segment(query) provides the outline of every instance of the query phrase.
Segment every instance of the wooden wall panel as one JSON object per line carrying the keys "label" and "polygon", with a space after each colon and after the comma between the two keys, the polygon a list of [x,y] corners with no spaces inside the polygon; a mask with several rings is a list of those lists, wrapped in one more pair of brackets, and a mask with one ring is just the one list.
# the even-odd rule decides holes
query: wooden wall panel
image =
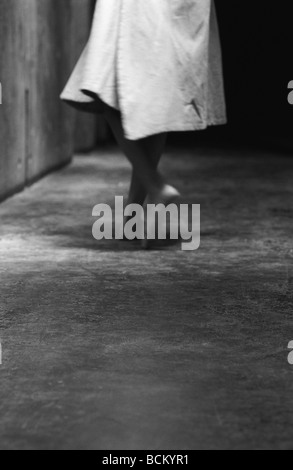
{"label": "wooden wall panel", "polygon": [[[67,71],[70,63],[70,44],[68,40],[72,18],[72,13],[69,0],[58,0],[58,2],[49,0],[24,0],[32,5],[28,12],[31,25],[28,54],[30,63],[28,73],[28,102],[30,127],[29,142],[30,154],[28,159],[27,180],[32,182],[39,174],[68,161],[71,157],[73,151],[72,142],[72,113],[60,103],[59,96],[64,78],[64,71]],[[67,6],[66,23],[62,17],[66,4]]]}
{"label": "wooden wall panel", "polygon": [[[87,38],[89,31],[92,0],[0,0],[0,81],[2,85],[3,102],[0,106],[0,198],[22,188],[50,170],[70,161],[74,150],[77,113],[59,101],[59,96]],[[80,128],[85,119],[86,139],[87,145],[94,141],[96,130],[95,117],[80,117]]]}
{"label": "wooden wall panel", "polygon": [[23,47],[24,35],[24,17],[23,4],[17,0],[0,0],[0,80],[2,87],[2,104],[0,104],[0,198],[9,193],[13,190],[20,189],[24,186],[25,176],[25,111],[24,94],[25,86],[23,73],[25,66],[25,52]]}

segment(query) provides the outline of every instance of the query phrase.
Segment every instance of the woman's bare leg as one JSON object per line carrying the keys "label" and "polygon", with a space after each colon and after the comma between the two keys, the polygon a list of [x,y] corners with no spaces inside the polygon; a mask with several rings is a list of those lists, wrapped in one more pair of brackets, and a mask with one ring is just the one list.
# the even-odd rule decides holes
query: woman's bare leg
{"label": "woman's bare leg", "polygon": [[[127,140],[124,133],[120,112],[106,106],[105,114],[107,119],[119,145],[133,167],[133,173],[128,203],[136,203],[143,205],[145,199],[148,194],[151,203],[157,204],[161,203],[168,204],[179,197],[178,191],[165,183],[158,170],[158,165],[164,149],[166,141],[166,134],[158,135],[135,141]],[[146,237],[143,241],[143,247],[146,249],[150,248],[149,241]],[[128,218],[125,218],[125,224]]]}
{"label": "woman's bare leg", "polygon": [[[158,168],[159,164],[165,148],[167,135],[166,133],[157,135],[145,139],[145,147],[147,152],[149,156],[150,162],[154,169]],[[145,189],[142,185],[139,177],[134,169],[133,169],[131,182],[128,200],[128,204],[136,204],[143,205],[145,201],[148,194]]]}
{"label": "woman's bare leg", "polygon": [[147,192],[144,187],[143,187],[139,178],[134,169],[133,168],[132,173],[131,182],[128,196],[127,205],[134,204],[138,204],[142,206],[143,206],[147,196]]}
{"label": "woman's bare leg", "polygon": [[[161,156],[162,146],[161,148],[162,139],[158,139],[158,136],[148,138],[135,141],[132,141],[125,138],[121,118],[121,114],[117,111],[107,106],[105,112],[106,117],[117,140],[121,148],[132,165],[135,176],[131,190],[131,197],[137,197],[145,199],[146,194],[150,195],[151,199],[155,200],[164,187],[164,182],[162,177],[157,168]],[[161,145],[156,149],[155,156],[151,157],[150,155],[150,151],[157,143],[157,138]],[[142,188],[144,192],[142,194]]]}

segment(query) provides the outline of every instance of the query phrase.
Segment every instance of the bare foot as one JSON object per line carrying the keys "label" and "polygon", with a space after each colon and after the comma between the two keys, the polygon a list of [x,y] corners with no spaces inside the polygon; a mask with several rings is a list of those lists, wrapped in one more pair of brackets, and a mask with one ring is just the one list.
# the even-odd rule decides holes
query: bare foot
{"label": "bare foot", "polygon": [[[161,204],[165,207],[171,204],[176,204],[180,198],[180,194],[177,189],[169,185],[165,184],[161,190],[154,194],[150,198],[150,203],[156,205]],[[152,240],[148,240],[146,234],[145,238],[142,242],[143,249],[150,249],[159,243],[159,239]],[[160,240],[160,246],[162,245],[167,246],[176,244],[180,240],[172,240],[168,236],[166,240]],[[155,233],[157,234],[160,232],[159,227],[155,227]],[[169,231],[170,233],[170,226]],[[168,232],[168,230],[165,231]]]}
{"label": "bare foot", "polygon": [[153,204],[162,204],[167,205],[173,202],[178,200],[180,198],[180,194],[177,189],[173,187],[170,185],[165,184],[160,191],[157,192],[150,196],[150,203]]}

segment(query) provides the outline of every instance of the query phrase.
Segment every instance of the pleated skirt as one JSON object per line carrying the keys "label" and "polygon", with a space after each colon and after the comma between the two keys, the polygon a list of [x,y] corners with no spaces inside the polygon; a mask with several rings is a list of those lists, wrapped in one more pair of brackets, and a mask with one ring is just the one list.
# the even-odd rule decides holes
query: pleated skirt
{"label": "pleated skirt", "polygon": [[226,124],[226,112],[220,39],[215,8],[213,0],[98,0],[95,12],[89,40],[61,96],[63,100],[79,109],[90,112],[99,112],[103,110],[102,104],[105,103],[121,112],[126,137],[134,141],[160,132],[201,130],[211,125]]}

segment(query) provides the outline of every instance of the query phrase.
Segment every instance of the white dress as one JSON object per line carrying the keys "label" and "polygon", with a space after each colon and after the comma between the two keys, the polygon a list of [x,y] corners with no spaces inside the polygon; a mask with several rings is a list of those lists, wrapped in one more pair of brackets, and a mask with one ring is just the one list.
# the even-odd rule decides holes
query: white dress
{"label": "white dress", "polygon": [[213,0],[98,0],[89,41],[61,96],[62,99],[82,109],[90,111],[97,110],[97,104],[100,100],[121,111],[126,138],[134,140],[158,133],[172,131],[183,131],[204,129],[210,125],[218,125],[226,123],[226,113],[223,80],[221,51],[217,21]]}

